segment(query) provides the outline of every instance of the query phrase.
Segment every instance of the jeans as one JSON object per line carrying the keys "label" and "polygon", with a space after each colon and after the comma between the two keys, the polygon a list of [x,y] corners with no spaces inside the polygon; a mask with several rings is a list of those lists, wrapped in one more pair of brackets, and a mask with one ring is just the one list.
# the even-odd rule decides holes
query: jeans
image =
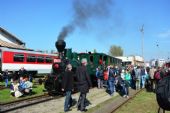
{"label": "jeans", "polygon": [[114,82],[114,78],[112,76],[108,81],[110,93],[111,96],[114,92],[114,88],[115,86]]}
{"label": "jeans", "polygon": [[128,97],[129,93],[130,80],[125,80],[125,95],[127,95]]}
{"label": "jeans", "polygon": [[69,110],[69,106],[70,108],[72,103],[71,100],[72,102],[71,92],[72,91],[66,91],[66,96],[64,106],[64,111],[65,111]]}
{"label": "jeans", "polygon": [[97,80],[98,84],[98,88],[103,88],[103,80],[99,78]]}
{"label": "jeans", "polygon": [[141,82],[140,78],[136,80],[136,90],[139,90],[141,86]]}
{"label": "jeans", "polygon": [[8,87],[8,79],[5,79],[5,87]]}
{"label": "jeans", "polygon": [[145,79],[145,75],[143,75],[141,76],[142,88],[146,87],[145,86],[145,82],[146,80]]}
{"label": "jeans", "polygon": [[127,85],[125,88],[124,86],[125,95],[127,95],[128,97],[129,93],[129,87]]}
{"label": "jeans", "polygon": [[125,87],[125,95],[127,95],[128,97],[129,93],[129,87]]}
{"label": "jeans", "polygon": [[121,94],[124,95],[126,94],[125,89],[125,83],[122,83],[121,86]]}

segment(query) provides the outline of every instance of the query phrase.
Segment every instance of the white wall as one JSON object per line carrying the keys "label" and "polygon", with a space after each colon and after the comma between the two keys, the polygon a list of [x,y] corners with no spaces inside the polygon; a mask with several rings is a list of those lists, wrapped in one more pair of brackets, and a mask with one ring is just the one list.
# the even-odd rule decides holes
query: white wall
{"label": "white wall", "polygon": [[0,30],[0,39],[9,43],[15,44],[19,45],[18,44],[16,40],[12,40],[12,38],[11,37],[6,35],[2,32]]}

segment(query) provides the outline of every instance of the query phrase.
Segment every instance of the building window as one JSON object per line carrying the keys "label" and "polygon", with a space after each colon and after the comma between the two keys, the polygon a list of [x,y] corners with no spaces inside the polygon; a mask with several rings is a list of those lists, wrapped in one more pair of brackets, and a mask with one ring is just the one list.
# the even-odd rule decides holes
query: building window
{"label": "building window", "polygon": [[36,62],[36,56],[29,55],[28,57],[27,55],[27,62]]}
{"label": "building window", "polygon": [[14,59],[14,62],[24,62],[24,54],[14,54],[14,58],[13,56]]}
{"label": "building window", "polygon": [[42,56],[38,56],[37,59],[38,64],[39,63],[43,63],[44,61],[44,57]]}

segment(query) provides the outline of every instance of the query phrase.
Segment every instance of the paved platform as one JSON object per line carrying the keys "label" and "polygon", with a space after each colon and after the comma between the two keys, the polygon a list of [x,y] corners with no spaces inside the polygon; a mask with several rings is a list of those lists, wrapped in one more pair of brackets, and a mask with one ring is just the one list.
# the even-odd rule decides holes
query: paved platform
{"label": "paved platform", "polygon": [[[105,89],[100,89],[94,88],[90,90],[91,91],[87,94],[87,98],[91,103],[92,104],[87,107],[88,111],[88,112],[101,113],[106,113],[115,108],[123,102],[127,100],[127,99],[122,97],[117,93],[114,94],[114,96],[110,96],[109,94],[105,92]],[[64,113],[64,103],[65,97],[60,97],[62,98],[52,100],[45,102],[23,108],[8,112],[9,113]],[[72,108],[71,106],[72,111],[69,111],[69,113],[81,113],[79,110],[78,112],[75,104]],[[78,100],[79,96],[79,93],[77,93],[72,95],[73,99]],[[130,95],[132,95],[136,93],[136,91],[134,90],[130,90]],[[105,103],[103,106],[102,103]]]}

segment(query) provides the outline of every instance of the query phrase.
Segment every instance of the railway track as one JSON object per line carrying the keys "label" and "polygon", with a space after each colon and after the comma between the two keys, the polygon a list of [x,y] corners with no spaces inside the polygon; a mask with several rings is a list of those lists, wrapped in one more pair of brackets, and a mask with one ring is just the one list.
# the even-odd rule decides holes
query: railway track
{"label": "railway track", "polygon": [[43,102],[44,102],[54,99],[60,98],[62,96],[57,96],[53,97],[55,96],[50,96],[47,94],[43,95],[42,95],[26,99],[16,101],[7,103],[0,103],[0,113],[9,111],[14,110],[28,106],[29,106]]}

